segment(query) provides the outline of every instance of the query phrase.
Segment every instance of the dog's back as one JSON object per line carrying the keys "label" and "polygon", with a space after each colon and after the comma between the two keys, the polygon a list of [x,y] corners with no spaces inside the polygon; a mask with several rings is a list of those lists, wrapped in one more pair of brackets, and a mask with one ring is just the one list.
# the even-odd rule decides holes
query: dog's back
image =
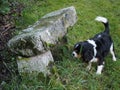
{"label": "dog's back", "polygon": [[107,19],[103,17],[99,16],[95,19],[95,20],[103,23],[105,27],[105,30],[102,32],[96,35],[92,38],[95,42],[97,47],[96,48],[98,52],[97,56],[98,55],[102,55],[104,57],[109,53],[111,44],[112,44],[112,40],[109,34],[110,30],[109,27],[109,23]]}

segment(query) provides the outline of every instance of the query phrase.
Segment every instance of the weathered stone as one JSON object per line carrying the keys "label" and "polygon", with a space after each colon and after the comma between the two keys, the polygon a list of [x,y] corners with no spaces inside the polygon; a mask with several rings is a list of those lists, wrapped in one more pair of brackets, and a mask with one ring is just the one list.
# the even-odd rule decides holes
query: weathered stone
{"label": "weathered stone", "polygon": [[71,7],[65,8],[48,14],[44,16],[38,21],[33,25],[29,27],[28,28],[23,30],[20,34],[12,38],[8,43],[8,45],[13,52],[20,55],[27,56],[33,56],[44,52],[48,49],[47,46],[48,45],[55,45],[59,40],[61,38],[66,35],[67,31],[67,29],[69,26],[73,26],[75,23],[77,19],[75,8],[72,5]]}
{"label": "weathered stone", "polygon": [[19,60],[17,60],[18,67],[18,71],[21,73],[25,73],[25,72],[29,73],[34,72],[40,72],[44,73],[44,75],[48,74],[46,75],[50,74],[50,73],[47,67],[49,64],[49,63],[54,61],[52,55],[50,51],[48,51],[40,55],[38,55],[34,57],[26,58],[22,58]]}

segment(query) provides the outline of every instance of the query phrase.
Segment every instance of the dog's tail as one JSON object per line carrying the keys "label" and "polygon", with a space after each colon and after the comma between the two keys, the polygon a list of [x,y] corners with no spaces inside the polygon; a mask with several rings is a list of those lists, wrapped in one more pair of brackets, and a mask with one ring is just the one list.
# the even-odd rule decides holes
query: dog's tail
{"label": "dog's tail", "polygon": [[98,15],[95,19],[95,20],[103,23],[105,27],[105,31],[103,31],[109,34],[109,23],[107,19],[107,18],[99,16]]}

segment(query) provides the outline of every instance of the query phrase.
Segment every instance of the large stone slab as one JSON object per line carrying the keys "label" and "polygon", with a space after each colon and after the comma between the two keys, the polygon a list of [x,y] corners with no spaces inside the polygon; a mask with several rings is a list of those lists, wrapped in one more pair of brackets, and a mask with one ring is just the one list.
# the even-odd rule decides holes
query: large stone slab
{"label": "large stone slab", "polygon": [[74,7],[72,6],[67,8],[66,8],[52,12],[44,16],[38,21],[33,25],[29,26],[28,28],[21,31],[20,34],[14,37],[8,42],[8,46],[11,50],[12,51],[17,54],[19,55],[26,56],[32,56],[37,55],[41,53],[43,53],[48,49],[48,45],[55,45],[58,41],[59,43],[59,39],[66,35],[67,31],[67,28],[74,25],[77,19],[76,11]]}
{"label": "large stone slab", "polygon": [[48,51],[40,55],[38,55],[34,57],[26,58],[22,58],[19,60],[17,60],[18,67],[18,71],[21,73],[27,73],[25,72],[29,73],[36,72],[41,72],[45,75],[49,75],[50,73],[48,68],[47,68],[49,64],[49,63],[54,61],[52,55],[50,51]]}

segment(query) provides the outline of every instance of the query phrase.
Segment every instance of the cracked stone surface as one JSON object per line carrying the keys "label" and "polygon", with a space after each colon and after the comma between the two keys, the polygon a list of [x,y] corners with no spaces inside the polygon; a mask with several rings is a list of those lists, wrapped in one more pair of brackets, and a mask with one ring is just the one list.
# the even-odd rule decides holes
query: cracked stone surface
{"label": "cracked stone surface", "polygon": [[67,31],[67,28],[74,25],[76,23],[77,19],[76,11],[74,7],[73,6],[69,7],[59,10],[49,13],[44,16],[38,21],[33,25],[29,26],[28,28],[21,31],[18,35],[14,37],[10,40],[9,39],[8,46],[11,50],[13,52],[19,55],[24,56],[33,56],[38,55],[47,51],[45,50],[48,50],[47,45],[55,45],[58,41],[59,43],[59,39],[66,35]]}

